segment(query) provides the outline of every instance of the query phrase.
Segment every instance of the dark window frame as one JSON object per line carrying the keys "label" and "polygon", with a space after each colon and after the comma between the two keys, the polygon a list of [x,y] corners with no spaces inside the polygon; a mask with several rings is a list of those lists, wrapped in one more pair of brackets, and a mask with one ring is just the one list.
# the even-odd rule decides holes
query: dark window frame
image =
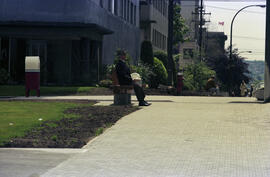
{"label": "dark window frame", "polygon": [[114,14],[117,15],[118,15],[118,0],[114,0]]}

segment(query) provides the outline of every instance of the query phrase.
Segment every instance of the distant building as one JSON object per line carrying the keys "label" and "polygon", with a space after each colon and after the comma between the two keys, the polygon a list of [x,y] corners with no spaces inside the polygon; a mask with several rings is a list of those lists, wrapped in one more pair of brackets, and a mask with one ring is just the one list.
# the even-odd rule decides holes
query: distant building
{"label": "distant building", "polygon": [[167,52],[167,48],[168,28],[168,0],[140,0],[140,16],[141,42],[145,40],[153,42],[152,43],[154,52],[155,51],[162,51]]}
{"label": "distant building", "polygon": [[185,23],[188,27],[189,29],[189,33],[188,31],[187,37],[189,37],[191,41],[195,41],[198,40],[199,34],[199,12],[200,0],[180,0],[179,3],[181,7],[181,16],[185,19]]}
{"label": "distant building", "polygon": [[224,34],[224,32],[207,32],[206,48],[205,53],[207,57],[216,56],[221,55],[225,53],[225,42],[227,39],[227,35]]}
{"label": "distant building", "polygon": [[180,68],[182,69],[188,64],[190,64],[194,62],[194,58],[197,57],[198,52],[199,48],[198,41],[199,43],[199,4],[200,0],[179,0],[179,3],[181,7],[181,15],[185,20],[185,24],[188,26],[189,30],[185,37],[189,39],[188,41],[180,44],[179,53],[180,53],[179,64]]}
{"label": "distant building", "polygon": [[196,42],[192,41],[188,42],[185,42],[180,44],[180,48],[179,53],[180,53],[179,64],[181,70],[186,66],[189,64],[192,64],[194,62],[194,58],[196,57],[198,53],[199,47]]}
{"label": "distant building", "polygon": [[140,36],[139,23],[139,0],[22,0],[0,0],[0,6],[1,10],[0,17],[0,59],[4,66],[10,73],[14,82],[23,83],[24,79],[24,62],[25,56],[33,56],[38,55],[41,59],[41,82],[44,84],[55,84],[64,85],[85,84],[98,83],[102,65],[113,63],[115,50],[118,48],[125,48],[135,60],[139,57]]}

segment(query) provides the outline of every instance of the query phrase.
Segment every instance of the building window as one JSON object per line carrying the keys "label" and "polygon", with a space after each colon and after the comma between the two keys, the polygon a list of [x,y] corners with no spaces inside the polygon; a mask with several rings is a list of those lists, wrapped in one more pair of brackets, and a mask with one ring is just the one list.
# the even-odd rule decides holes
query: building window
{"label": "building window", "polygon": [[167,5],[168,5],[167,1],[163,0],[149,0],[150,4],[152,2],[154,8],[158,11],[164,16],[166,17],[167,15]]}
{"label": "building window", "polygon": [[134,5],[134,25],[136,25],[136,24],[137,16],[136,18],[137,14],[136,9],[137,11],[136,5]]}
{"label": "building window", "polygon": [[161,36],[161,49],[164,49],[164,38],[162,33]]}
{"label": "building window", "polygon": [[127,0],[124,0],[124,4],[123,8],[124,14],[124,18],[126,21],[127,17]]}
{"label": "building window", "polygon": [[128,0],[127,3],[128,1],[127,6],[127,21],[130,22],[130,1]]}
{"label": "building window", "polygon": [[165,49],[167,49],[167,37],[165,35]]}
{"label": "building window", "polygon": [[166,5],[164,0],[163,2],[162,0],[162,13],[164,17],[165,15],[165,5]]}
{"label": "building window", "polygon": [[117,15],[118,15],[118,0],[114,0],[114,14]]}
{"label": "building window", "polygon": [[100,0],[100,7],[104,8],[103,7],[103,0]]}
{"label": "building window", "polygon": [[154,44],[156,47],[157,41],[156,30],[154,30]]}
{"label": "building window", "polygon": [[156,46],[159,47],[159,33],[160,32],[156,31]]}
{"label": "building window", "polygon": [[156,33],[154,29],[153,32],[153,44],[156,45]]}
{"label": "building window", "polygon": [[123,17],[124,17],[123,6],[124,5],[123,0],[120,0],[120,7],[119,5],[120,9],[120,16]]}
{"label": "building window", "polygon": [[157,31],[155,29],[155,45],[156,47],[158,42],[157,35]]}
{"label": "building window", "polygon": [[165,51],[166,47],[166,38],[167,37],[163,36],[163,48]]}
{"label": "building window", "polygon": [[167,37],[155,29],[153,29],[152,32],[152,40],[151,40],[153,45],[158,48],[165,50],[166,50],[167,46]]}
{"label": "building window", "polygon": [[161,48],[161,34],[162,33],[158,32],[158,47]]}
{"label": "building window", "polygon": [[162,0],[159,0],[157,3],[157,8],[159,12],[160,10],[160,5]]}
{"label": "building window", "polygon": [[165,10],[164,15],[166,18],[167,16],[167,11],[168,5],[166,1],[165,3],[164,12]]}
{"label": "building window", "polygon": [[151,39],[153,45],[154,43],[154,30],[152,30],[152,41]]}
{"label": "building window", "polygon": [[131,12],[130,19],[130,23],[133,24],[133,19],[134,21],[133,14],[133,9],[134,11],[133,7],[133,3],[131,1],[131,8],[130,6]]}
{"label": "building window", "polygon": [[163,48],[165,51],[166,47],[166,38],[164,34],[163,36]]}
{"label": "building window", "polygon": [[156,46],[159,47],[159,38],[158,31],[156,31]]}
{"label": "building window", "polygon": [[108,11],[112,12],[112,1],[110,0],[108,2]]}

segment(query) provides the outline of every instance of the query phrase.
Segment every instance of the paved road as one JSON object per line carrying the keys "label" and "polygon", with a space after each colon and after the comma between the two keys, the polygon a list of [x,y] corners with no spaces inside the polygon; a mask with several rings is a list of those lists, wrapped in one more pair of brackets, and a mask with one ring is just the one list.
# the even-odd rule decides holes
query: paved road
{"label": "paved road", "polygon": [[81,149],[30,149],[16,148],[6,149],[0,148],[0,177],[38,177],[42,174],[46,172],[50,169],[55,167],[59,164],[70,158],[76,154],[83,153],[87,150]]}
{"label": "paved road", "polygon": [[[69,150],[58,151],[58,153],[47,152],[46,161],[53,163],[34,173],[43,177],[83,177],[87,176],[92,177],[161,177],[165,176],[172,177],[244,177],[248,176],[261,177],[270,177],[270,105],[257,103],[254,98],[197,97],[175,97],[149,96],[148,99],[153,101],[152,106],[144,108],[121,119],[116,125],[109,129],[102,135],[92,141],[82,149],[72,153],[61,153]],[[3,155],[6,150],[0,150],[0,177],[2,170],[6,171],[2,174],[8,174],[8,169],[2,167],[13,166],[12,159],[16,168],[20,168],[12,152],[7,155]],[[35,165],[26,161],[27,166],[29,170],[37,168]],[[107,100],[103,104],[109,104],[111,97],[103,97],[99,99]],[[4,162],[3,157],[9,161],[8,165]],[[33,154],[32,159],[39,159]],[[94,97],[82,97],[85,98],[90,98],[94,99]]]}

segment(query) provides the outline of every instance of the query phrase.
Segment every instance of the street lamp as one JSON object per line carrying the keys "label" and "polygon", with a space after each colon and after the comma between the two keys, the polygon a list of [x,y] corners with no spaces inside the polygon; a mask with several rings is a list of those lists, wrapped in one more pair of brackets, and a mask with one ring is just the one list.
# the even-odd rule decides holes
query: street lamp
{"label": "street lamp", "polygon": [[265,5],[250,5],[246,6],[239,10],[234,16],[231,22],[230,38],[230,59],[232,59],[232,36],[233,24],[234,20],[240,11],[241,11],[249,7],[259,7],[264,8],[267,6]]}

